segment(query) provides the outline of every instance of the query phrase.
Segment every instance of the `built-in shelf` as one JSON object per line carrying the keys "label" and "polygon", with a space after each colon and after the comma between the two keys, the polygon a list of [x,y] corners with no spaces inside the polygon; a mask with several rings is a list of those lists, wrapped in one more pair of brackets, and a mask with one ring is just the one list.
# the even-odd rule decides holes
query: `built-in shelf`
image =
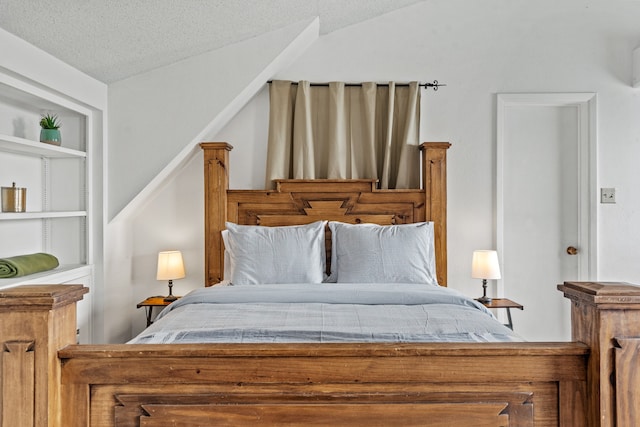
{"label": "built-in shelf", "polygon": [[91,274],[92,267],[90,265],[82,264],[67,264],[63,265],[59,265],[55,269],[23,276],[3,279],[0,279],[0,289],[15,286],[27,284],[58,283],[63,283],[74,278]]}
{"label": "built-in shelf", "polygon": [[[0,212],[0,257],[10,257],[25,254],[44,252],[56,256],[61,265],[54,269],[20,277],[0,279],[0,288],[30,284],[55,284],[70,283],[83,284],[92,290],[94,281],[93,252],[101,244],[93,240],[100,235],[93,229],[94,205],[93,190],[100,187],[91,179],[94,162],[99,164],[100,159],[93,158],[93,140],[98,134],[93,125],[95,117],[102,121],[102,113],[72,96],[0,67],[0,186],[13,186],[28,189],[25,212]],[[40,142],[40,120],[44,114],[55,114],[62,123],[62,146]],[[89,293],[78,306],[79,341],[85,343],[91,342],[92,297]]]}
{"label": "built-in shelf", "polygon": [[49,212],[0,212],[0,221],[5,220],[15,220],[36,219],[59,218],[79,217],[83,217],[87,215],[87,211],[53,211]]}
{"label": "built-in shelf", "polygon": [[[7,120],[0,120],[0,181],[3,186],[14,185],[28,189],[26,212],[0,212],[0,256],[42,252],[54,254],[61,263],[78,266],[91,264],[91,241],[87,231],[91,229],[91,197],[87,187],[89,180],[91,160],[88,154],[92,132],[91,119],[86,108],[18,81],[15,87],[0,83],[0,116]],[[62,146],[45,143],[38,141],[40,131],[39,120],[44,112],[50,112],[61,118],[65,129]],[[67,267],[39,274],[44,277],[54,274],[51,284],[64,277],[57,271],[67,271]],[[3,73],[0,69],[0,82]],[[2,280],[0,286],[7,284]]]}
{"label": "built-in shelf", "polygon": [[63,147],[30,140],[13,136],[0,134],[0,151],[24,155],[28,155],[36,157],[59,158],[63,158],[86,157],[86,153],[82,151],[67,148]]}

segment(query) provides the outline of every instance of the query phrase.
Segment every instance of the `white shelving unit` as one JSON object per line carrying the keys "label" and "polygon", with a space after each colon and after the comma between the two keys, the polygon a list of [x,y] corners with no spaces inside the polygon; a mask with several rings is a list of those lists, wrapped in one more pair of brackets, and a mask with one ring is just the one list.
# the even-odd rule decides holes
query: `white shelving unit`
{"label": "white shelving unit", "polygon": [[[20,277],[0,279],[0,288],[26,284],[80,283],[91,288],[93,283],[93,260],[91,236],[92,219],[91,212],[91,180],[92,114],[90,109],[60,94],[11,75],[0,73],[0,187],[10,187],[14,183],[19,187],[26,187],[26,212],[0,212],[0,258],[39,252],[50,253],[58,258],[60,266],[54,270]],[[39,142],[39,121],[42,114],[56,114],[61,122],[62,145],[57,146]],[[80,342],[90,341],[90,295],[79,306]]]}
{"label": "white shelving unit", "polygon": [[70,149],[64,147],[46,144],[8,135],[4,135],[0,134],[0,151],[46,158],[86,158],[86,152]]}

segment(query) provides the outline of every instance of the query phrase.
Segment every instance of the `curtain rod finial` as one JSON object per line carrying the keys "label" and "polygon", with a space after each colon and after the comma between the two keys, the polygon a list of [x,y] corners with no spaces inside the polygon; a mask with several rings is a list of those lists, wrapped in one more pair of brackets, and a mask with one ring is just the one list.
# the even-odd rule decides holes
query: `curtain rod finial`
{"label": "curtain rod finial", "polygon": [[446,84],[441,84],[437,81],[439,80],[433,80],[433,82],[431,83],[424,83],[424,87],[427,88],[431,87],[435,91],[437,91],[440,86],[446,86]]}

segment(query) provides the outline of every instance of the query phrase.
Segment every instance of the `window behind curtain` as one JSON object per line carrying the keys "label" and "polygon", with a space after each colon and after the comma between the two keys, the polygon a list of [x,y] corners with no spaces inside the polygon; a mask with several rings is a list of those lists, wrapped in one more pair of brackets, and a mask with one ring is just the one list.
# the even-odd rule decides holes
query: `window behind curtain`
{"label": "window behind curtain", "polygon": [[378,179],[382,188],[419,188],[419,158],[420,86],[416,81],[407,85],[364,83],[360,85],[347,85],[342,82],[333,82],[326,86],[315,86],[304,80],[296,84],[289,81],[272,81],[270,88],[270,115],[267,162],[267,188],[272,188],[272,179],[316,179],[320,178],[343,179]]}

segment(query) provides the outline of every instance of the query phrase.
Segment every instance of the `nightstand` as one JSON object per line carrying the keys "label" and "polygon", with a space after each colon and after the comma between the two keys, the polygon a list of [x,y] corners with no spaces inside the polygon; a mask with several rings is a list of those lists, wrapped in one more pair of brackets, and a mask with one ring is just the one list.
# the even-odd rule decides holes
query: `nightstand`
{"label": "nightstand", "polygon": [[152,296],[137,304],[137,308],[144,307],[146,312],[147,326],[149,326],[153,323],[152,320],[153,311],[154,307],[158,307],[163,308],[170,304],[173,301],[165,301],[163,296]]}
{"label": "nightstand", "polygon": [[506,309],[507,313],[508,323],[504,325],[513,330],[513,324],[510,309],[514,308],[522,310],[524,309],[523,305],[517,303],[511,300],[504,298],[493,298],[490,303],[481,303],[486,307],[490,309]]}

